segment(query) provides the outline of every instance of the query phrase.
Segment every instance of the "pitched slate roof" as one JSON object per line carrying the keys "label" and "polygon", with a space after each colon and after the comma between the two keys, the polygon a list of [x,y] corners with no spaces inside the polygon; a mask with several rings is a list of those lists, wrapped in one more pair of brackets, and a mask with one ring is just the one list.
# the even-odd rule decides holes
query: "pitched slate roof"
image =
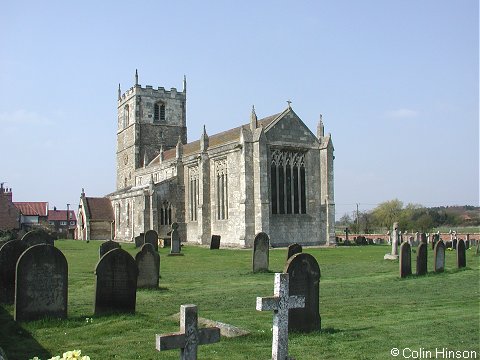
{"label": "pitched slate roof", "polygon": [[21,213],[25,216],[39,216],[46,217],[48,214],[48,202],[14,202],[14,204]]}
{"label": "pitched slate roof", "polygon": [[86,197],[86,202],[90,216],[90,221],[114,221],[114,216],[113,209],[111,203],[109,199],[104,197],[100,198]]}
{"label": "pitched slate roof", "polygon": [[[49,210],[48,213],[48,221],[67,221],[67,210]],[[76,221],[76,216],[74,211],[70,210],[69,211],[69,215],[68,217],[69,221]]]}
{"label": "pitched slate roof", "polygon": [[[223,132],[222,132],[209,136],[209,148],[212,148],[230,143],[237,141],[239,141],[240,135],[240,130],[242,127],[246,129],[251,125],[245,124]],[[200,151],[200,140],[197,140],[183,145],[183,151],[184,155],[189,155],[194,154]],[[258,126],[265,128],[281,115],[285,112],[275,114],[262,119],[258,121]],[[168,150],[163,153],[163,160],[169,160],[175,158],[176,154],[176,149],[174,148]],[[158,157],[151,163],[158,163]]]}

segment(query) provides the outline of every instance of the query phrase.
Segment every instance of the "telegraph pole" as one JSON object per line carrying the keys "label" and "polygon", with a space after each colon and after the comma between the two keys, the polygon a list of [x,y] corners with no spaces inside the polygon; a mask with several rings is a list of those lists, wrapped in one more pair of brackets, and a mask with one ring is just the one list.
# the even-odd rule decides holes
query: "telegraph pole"
{"label": "telegraph pole", "polygon": [[70,238],[69,237],[69,225],[70,227],[69,222],[69,208],[70,204],[68,202],[67,205],[67,230],[66,239]]}
{"label": "telegraph pole", "polygon": [[356,216],[357,222],[356,220],[357,224],[357,231],[358,235],[360,233],[359,222],[359,203],[356,203]]}

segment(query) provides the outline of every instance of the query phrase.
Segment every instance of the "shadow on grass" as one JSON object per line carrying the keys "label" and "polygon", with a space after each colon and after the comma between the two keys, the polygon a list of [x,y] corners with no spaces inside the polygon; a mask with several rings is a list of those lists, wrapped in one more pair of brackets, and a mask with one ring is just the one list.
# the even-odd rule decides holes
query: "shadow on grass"
{"label": "shadow on grass", "polygon": [[[369,330],[373,328],[372,326],[368,327],[356,328],[342,329],[338,329],[331,327],[323,328],[318,331],[312,332],[310,334],[314,333],[323,334],[330,334],[332,335],[340,333],[347,333],[345,334],[352,333],[356,333],[361,331],[365,331]],[[305,334],[300,332],[294,331],[289,331],[293,334]]]}
{"label": "shadow on grass", "polygon": [[50,358],[51,354],[36,341],[30,332],[24,329],[21,325],[21,323],[15,322],[11,314],[0,305],[0,347],[2,347],[6,354],[9,360],[16,360],[33,358],[34,356],[38,356],[40,358]]}

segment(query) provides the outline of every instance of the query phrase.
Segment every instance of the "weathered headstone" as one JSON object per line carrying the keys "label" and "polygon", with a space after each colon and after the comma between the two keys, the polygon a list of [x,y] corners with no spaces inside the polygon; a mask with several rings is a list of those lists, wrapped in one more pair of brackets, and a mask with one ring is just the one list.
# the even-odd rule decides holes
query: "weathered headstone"
{"label": "weathered headstone", "polygon": [[17,262],[16,271],[16,281],[14,317],[16,321],[36,320],[44,317],[59,318],[67,318],[68,276],[68,266],[66,258],[60,250],[51,245],[43,244],[38,244],[30,247],[22,253]]}
{"label": "weathered headstone", "polygon": [[434,250],[435,245],[439,240],[439,234],[434,234],[432,237],[432,250]]}
{"label": "weathered headstone", "polygon": [[452,249],[456,250],[457,248],[457,244],[458,240],[456,238],[452,240]]}
{"label": "weathered headstone", "polygon": [[269,263],[269,238],[267,234],[263,232],[259,232],[256,236],[254,240],[253,257],[253,272],[268,271]]}
{"label": "weathered headstone", "polygon": [[[400,273],[400,277],[403,278],[412,274],[411,265],[411,246],[406,242],[401,244],[400,248],[399,267]],[[424,243],[422,242],[422,244],[426,244]]]}
{"label": "weathered headstone", "polygon": [[212,235],[211,238],[210,250],[216,250],[220,248],[220,244],[221,236],[219,235]]}
{"label": "weathered headstone", "polygon": [[28,247],[25,242],[17,240],[12,240],[5,243],[0,249],[0,303],[13,304],[15,296],[15,279],[16,265],[18,260],[21,255]]}
{"label": "weathered headstone", "polygon": [[141,247],[141,251],[137,253],[135,257],[135,261],[138,267],[137,288],[157,288],[159,284],[160,256],[158,253],[150,243],[146,243]]}
{"label": "weathered headstone", "polygon": [[135,247],[137,248],[142,247],[145,242],[145,235],[144,233],[140,233],[140,235],[136,236],[134,240],[135,240]]}
{"label": "weathered headstone", "polygon": [[110,240],[109,240],[102,243],[99,248],[99,258],[103,258],[101,257],[106,254],[109,251],[115,249],[121,248],[120,244],[117,242]]}
{"label": "weathered headstone", "polygon": [[427,272],[427,244],[423,243],[420,243],[417,249],[416,264],[416,275],[425,275]]}
{"label": "weathered headstone", "polygon": [[287,262],[284,272],[290,274],[289,283],[289,294],[301,296],[305,297],[305,307],[298,309],[291,309],[289,313],[289,330],[293,330],[303,332],[309,332],[321,329],[321,319],[319,311],[319,300],[320,270],[318,263],[314,257],[307,253],[300,253],[291,257]]}
{"label": "weathered headstone", "polygon": [[24,241],[29,247],[34,245],[41,244],[48,244],[53,246],[54,244],[54,240],[53,236],[49,234],[49,233],[42,229],[36,229],[38,230],[33,230],[26,233],[21,239],[21,241]]}
{"label": "weathered headstone", "polygon": [[197,306],[192,304],[180,306],[180,332],[160,335],[156,334],[156,349],[159,351],[175,349],[180,349],[180,360],[196,360],[197,356],[198,346],[201,345],[215,343],[220,341],[220,329],[217,327],[198,329],[198,313]]}
{"label": "weathered headstone", "polygon": [[427,238],[426,234],[422,232],[420,235],[421,239],[421,241],[419,242],[427,244]]}
{"label": "weathered headstone", "polygon": [[467,251],[470,247],[470,243],[469,236],[467,233],[466,238],[464,241],[465,241],[465,247]]}
{"label": "weathered headstone", "polygon": [[178,231],[178,223],[174,222],[171,226],[172,226],[171,235],[171,250],[169,255],[184,255],[182,254],[181,253],[181,248],[180,239]]}
{"label": "weathered headstone", "polygon": [[288,246],[287,255],[287,260],[286,258],[287,262],[289,258],[298,253],[302,253],[303,249],[302,246],[296,243],[295,243]]}
{"label": "weathered headstone", "polygon": [[443,272],[445,268],[445,246],[444,241],[440,240],[435,244],[434,253],[434,272]]}
{"label": "weathered headstone", "polygon": [[303,296],[291,295],[289,293],[289,274],[285,273],[276,273],[274,283],[274,297],[257,297],[256,304],[256,310],[261,311],[274,311],[273,324],[272,333],[273,331],[272,348],[272,360],[283,360],[288,359],[288,342],[289,320],[291,321],[291,315],[288,313],[293,309],[305,306],[305,299]]}
{"label": "weathered headstone", "polygon": [[126,312],[135,313],[138,268],[136,262],[130,254],[121,248],[117,248],[109,251],[98,262],[95,269],[96,280],[95,285],[95,306],[94,311],[95,315],[116,312]]}
{"label": "weathered headstone", "polygon": [[156,231],[154,230],[148,230],[145,234],[144,239],[145,243],[149,243],[152,244],[153,247],[156,252],[158,252],[158,235]]}
{"label": "weathered headstone", "polygon": [[457,268],[461,268],[466,267],[466,251],[465,244],[464,240],[460,239],[457,243],[457,254],[456,252],[457,258]]}

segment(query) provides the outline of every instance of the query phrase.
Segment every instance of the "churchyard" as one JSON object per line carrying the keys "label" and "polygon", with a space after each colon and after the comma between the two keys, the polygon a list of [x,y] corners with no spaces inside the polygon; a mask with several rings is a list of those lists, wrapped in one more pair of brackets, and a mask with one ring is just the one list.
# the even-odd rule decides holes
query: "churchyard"
{"label": "churchyard", "polygon": [[[257,297],[271,297],[274,292],[275,273],[284,272],[287,256],[287,248],[270,249],[267,261],[269,271],[252,272],[252,250],[212,249],[207,247],[185,246],[180,249],[183,256],[169,256],[171,248],[160,248],[160,276],[158,288],[137,289],[135,313],[115,314],[95,314],[95,271],[99,258],[101,242],[58,240],[54,244],[64,255],[68,263],[68,313],[66,319],[45,319],[30,321],[14,321],[14,305],[0,304],[0,345],[6,352],[9,360],[28,359],[37,356],[43,360],[68,350],[79,349],[93,359],[178,359],[180,350],[156,351],[156,334],[165,334],[179,331],[179,314],[181,305],[194,304],[198,307],[198,317],[233,325],[250,333],[237,337],[221,337],[219,342],[198,346],[198,359],[270,359],[272,351],[272,325],[273,311],[257,311]],[[480,358],[480,257],[475,255],[475,247],[466,250],[466,268],[457,269],[456,250],[445,250],[445,272],[433,273],[433,251],[428,247],[427,274],[422,276],[411,275],[404,278],[399,277],[399,261],[387,261],[382,258],[390,249],[389,244],[330,248],[303,248],[303,253],[309,254],[317,260],[320,268],[320,299],[321,330],[304,333],[290,331],[288,353],[297,359],[393,359],[391,349],[409,349],[405,354],[412,358],[424,351],[434,351],[444,349],[475,352]],[[122,243],[120,253],[126,251],[134,258],[140,251],[134,244]],[[411,254],[411,268],[416,269],[416,245]]]}

